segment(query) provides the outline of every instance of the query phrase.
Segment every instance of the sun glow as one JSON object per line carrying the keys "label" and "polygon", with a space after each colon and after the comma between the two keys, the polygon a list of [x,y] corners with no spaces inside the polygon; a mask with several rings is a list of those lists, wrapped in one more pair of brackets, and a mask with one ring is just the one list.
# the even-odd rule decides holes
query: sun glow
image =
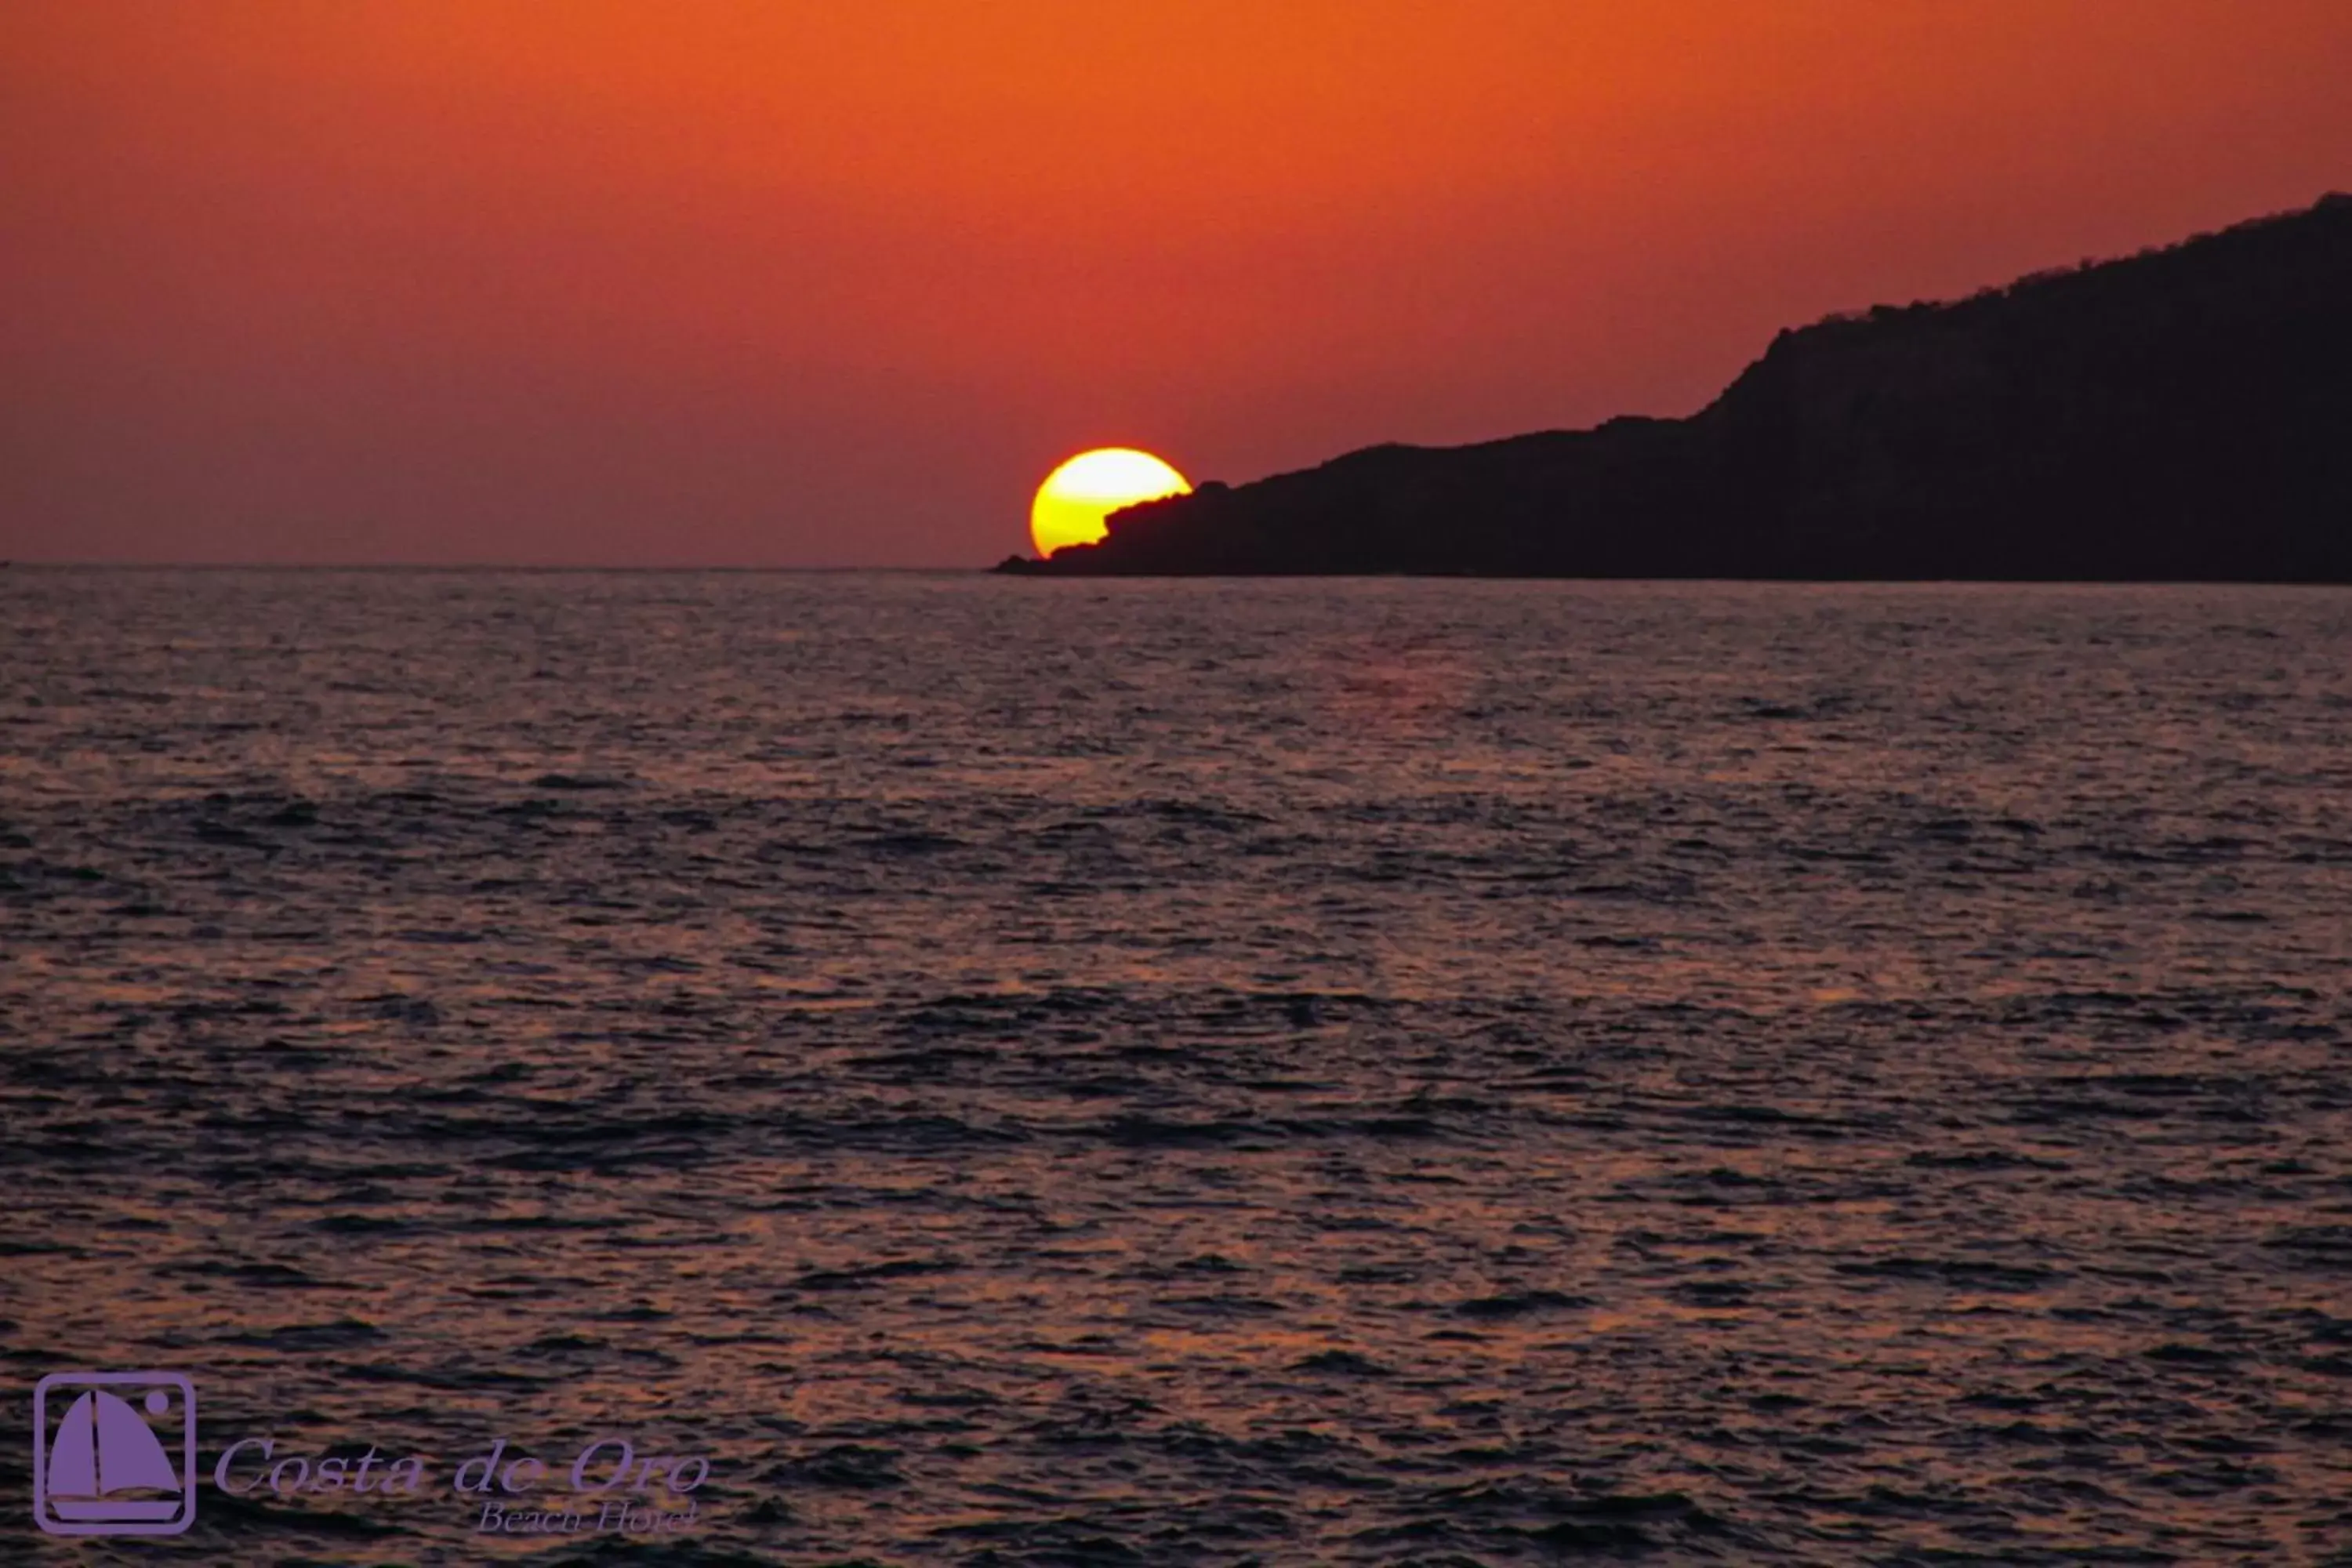
{"label": "sun glow", "polygon": [[1112,511],[1147,500],[1190,492],[1192,486],[1177,469],[1155,456],[1132,448],[1117,447],[1090,450],[1062,463],[1044,481],[1032,506],[1031,536],[1041,557],[1066,546],[1097,542],[1106,536],[1105,518]]}

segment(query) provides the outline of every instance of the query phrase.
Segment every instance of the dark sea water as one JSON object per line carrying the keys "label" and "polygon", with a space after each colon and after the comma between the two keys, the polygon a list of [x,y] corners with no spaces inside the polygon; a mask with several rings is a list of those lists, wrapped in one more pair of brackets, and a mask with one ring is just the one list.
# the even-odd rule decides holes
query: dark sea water
{"label": "dark sea water", "polygon": [[[9,1563],[2352,1563],[2352,593],[2262,589],[1611,585],[1454,582],[1035,583],[969,576],[68,572],[0,573],[0,1558]],[[201,1398],[199,1520],[175,1541],[76,1547],[29,1529],[31,1385],[86,1367],[186,1371]],[[709,1467],[687,1533],[491,1539],[451,1472],[498,1439],[548,1464],[542,1507],[579,1450],[604,1436]],[[220,1492],[211,1472],[231,1443],[269,1436],[275,1456],[421,1455],[417,1494]]]}

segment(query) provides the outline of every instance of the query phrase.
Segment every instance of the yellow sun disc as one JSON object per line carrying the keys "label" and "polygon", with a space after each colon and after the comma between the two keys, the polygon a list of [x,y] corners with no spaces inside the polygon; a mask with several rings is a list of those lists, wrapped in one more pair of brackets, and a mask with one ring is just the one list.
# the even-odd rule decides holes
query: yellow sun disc
{"label": "yellow sun disc", "polygon": [[1143,501],[1191,491],[1192,486],[1177,469],[1155,456],[1129,447],[1092,449],[1063,463],[1049,475],[1035,495],[1031,516],[1032,537],[1040,556],[1047,556],[1066,545],[1095,542],[1106,536],[1105,518],[1112,511]]}

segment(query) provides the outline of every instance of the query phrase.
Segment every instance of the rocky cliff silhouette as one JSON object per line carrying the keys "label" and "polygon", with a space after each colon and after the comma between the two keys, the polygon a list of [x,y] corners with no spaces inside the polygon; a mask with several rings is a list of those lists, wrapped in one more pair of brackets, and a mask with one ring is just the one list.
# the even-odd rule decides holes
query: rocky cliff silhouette
{"label": "rocky cliff silhouette", "polygon": [[1785,332],[1710,405],[1686,419],[1619,418],[1589,431],[1540,433],[1458,448],[1377,446],[1306,470],[1132,507],[1112,515],[1105,542],[999,568],[1051,574],[1446,574],[1627,577],[2352,582],[2352,196],[2330,195],[2314,206],[2124,259],[2034,275],[1954,303],[1884,307]]}

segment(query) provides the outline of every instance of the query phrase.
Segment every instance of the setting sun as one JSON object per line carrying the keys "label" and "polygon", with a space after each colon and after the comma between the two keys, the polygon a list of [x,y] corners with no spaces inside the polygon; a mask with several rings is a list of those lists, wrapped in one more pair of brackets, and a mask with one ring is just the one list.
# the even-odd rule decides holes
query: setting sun
{"label": "setting sun", "polygon": [[1124,507],[1192,490],[1190,483],[1177,469],[1159,458],[1139,450],[1115,447],[1089,450],[1059,465],[1041,485],[1032,507],[1032,538],[1041,558],[1071,544],[1094,542],[1105,537],[1107,515]]}

